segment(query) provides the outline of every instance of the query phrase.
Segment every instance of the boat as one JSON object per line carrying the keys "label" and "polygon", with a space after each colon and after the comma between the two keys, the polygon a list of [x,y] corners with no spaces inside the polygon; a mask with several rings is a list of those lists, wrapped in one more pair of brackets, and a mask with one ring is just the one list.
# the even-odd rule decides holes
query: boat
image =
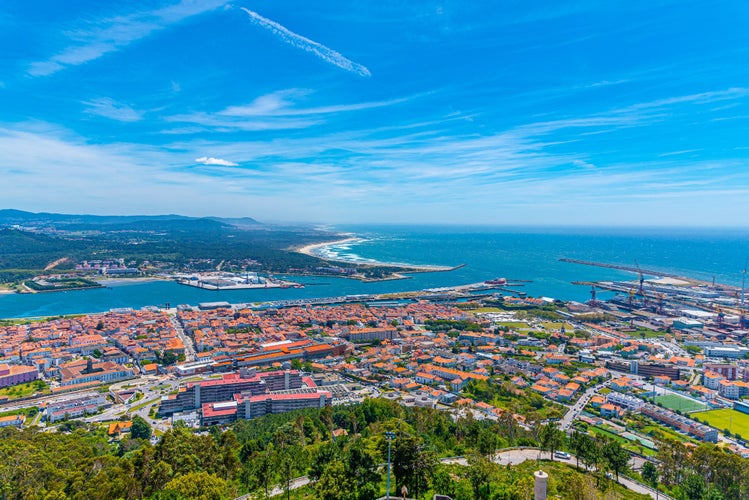
{"label": "boat", "polygon": [[507,283],[507,279],[505,278],[493,278],[495,279],[487,280],[486,279],[485,284],[492,285],[506,285]]}

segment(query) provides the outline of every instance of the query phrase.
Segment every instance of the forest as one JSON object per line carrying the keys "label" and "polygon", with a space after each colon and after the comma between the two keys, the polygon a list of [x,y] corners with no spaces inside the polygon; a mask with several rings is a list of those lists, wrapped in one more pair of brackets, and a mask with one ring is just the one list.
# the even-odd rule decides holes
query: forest
{"label": "forest", "polygon": [[[496,421],[472,419],[469,412],[456,422],[446,413],[426,408],[404,407],[386,400],[370,399],[358,405],[330,407],[269,416],[251,421],[239,421],[226,430],[213,427],[195,432],[179,424],[164,434],[156,445],[149,444],[150,429],[135,421],[133,435],[110,441],[103,429],[69,421],[53,432],[7,429],[0,431],[0,483],[4,499],[78,499],[228,499],[250,492],[258,499],[284,490],[295,477],[308,476],[313,482],[303,488],[283,492],[287,498],[370,500],[384,494],[388,442],[384,432],[395,433],[391,446],[393,492],[406,484],[410,497],[426,499],[437,492],[450,495],[454,500],[525,500],[532,489],[532,472],[540,465],[532,461],[516,467],[501,467],[490,460],[495,450],[513,446],[537,446],[548,451],[567,449],[579,458],[574,466],[544,461],[540,466],[550,473],[549,496],[576,499],[611,498],[631,499],[644,498],[617,485],[610,474],[626,474],[628,454],[615,442],[574,432],[569,439],[552,424],[525,429],[510,416]],[[674,498],[690,500],[744,498],[748,490],[747,460],[706,444],[690,450],[678,443],[665,442],[659,454],[660,466],[643,472],[642,480],[669,492]],[[439,459],[458,455],[466,457],[467,465],[448,465]],[[584,473],[586,465],[597,472]]]}
{"label": "forest", "polygon": [[216,263],[223,261],[258,261],[257,270],[272,272],[288,272],[294,270],[312,270],[324,263],[319,259],[291,251],[288,247],[333,239],[332,235],[300,228],[240,228],[214,220],[201,219],[197,220],[163,220],[101,226],[96,229],[78,230],[77,226],[67,225],[64,230],[41,232],[7,228],[0,230],[0,282],[15,282],[45,273],[45,266],[61,259],[67,259],[48,272],[63,272],[73,270],[76,264],[84,260],[123,259],[135,266],[148,262],[165,264],[167,269],[178,270],[188,268],[191,262],[208,259]]}

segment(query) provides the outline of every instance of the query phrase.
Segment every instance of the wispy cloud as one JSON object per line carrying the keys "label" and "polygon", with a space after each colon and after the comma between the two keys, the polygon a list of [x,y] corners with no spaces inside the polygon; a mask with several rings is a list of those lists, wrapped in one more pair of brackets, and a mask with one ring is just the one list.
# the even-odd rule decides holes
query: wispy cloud
{"label": "wispy cloud", "polygon": [[[314,92],[306,89],[286,89],[260,96],[246,105],[231,106],[213,113],[200,112],[174,115],[165,119],[170,122],[189,123],[199,125],[216,132],[285,130],[306,128],[324,123],[329,117],[339,114],[388,107],[408,102],[419,96],[411,96],[386,100],[321,106],[300,106],[301,100],[309,96]],[[178,129],[190,133],[205,131],[205,129]],[[174,131],[164,131],[169,133]]]}
{"label": "wispy cloud", "polygon": [[701,149],[688,149],[684,150],[681,150],[665,152],[661,153],[656,156],[660,157],[664,157],[681,155],[693,153],[698,152],[703,150]]}
{"label": "wispy cloud", "polygon": [[128,105],[114,100],[110,98],[105,97],[83,102],[86,107],[85,112],[89,114],[100,116],[114,120],[124,122],[135,122],[143,119],[143,112],[134,109]]}
{"label": "wispy cloud", "polygon": [[196,133],[209,131],[216,132],[229,132],[244,131],[248,132],[282,130],[304,129],[323,122],[316,119],[297,119],[285,118],[263,119],[247,119],[247,117],[228,117],[201,112],[196,113],[182,114],[167,117],[165,121],[179,123],[188,123],[197,125],[201,127],[181,127],[175,130],[165,130],[161,133]]}
{"label": "wispy cloud", "polygon": [[235,167],[239,164],[224,159],[211,157],[207,157],[203,156],[195,159],[195,162],[201,164],[211,166],[216,166]]}
{"label": "wispy cloud", "polygon": [[113,16],[86,23],[76,29],[63,33],[70,42],[69,46],[48,59],[30,64],[27,73],[31,76],[47,76],[68,68],[90,62],[110,53],[116,52],[133,43],[169,26],[193,16],[207,12],[227,3],[228,0],[182,0],[175,4],[155,10]]}
{"label": "wispy cloud", "polygon": [[257,116],[291,116],[320,115],[364,110],[385,107],[406,102],[413,98],[407,97],[388,100],[304,108],[296,107],[292,97],[303,97],[308,95],[312,92],[304,89],[287,89],[258,97],[248,105],[242,106],[231,106],[218,113],[221,115],[242,117]]}
{"label": "wispy cloud", "polygon": [[253,11],[243,7],[240,9],[248,14],[252,22],[268,30],[288,44],[311,53],[324,61],[362,77],[370,77],[371,73],[368,68],[362,65],[348,59],[340,53],[317,42],[291,31],[277,22],[268,19]]}

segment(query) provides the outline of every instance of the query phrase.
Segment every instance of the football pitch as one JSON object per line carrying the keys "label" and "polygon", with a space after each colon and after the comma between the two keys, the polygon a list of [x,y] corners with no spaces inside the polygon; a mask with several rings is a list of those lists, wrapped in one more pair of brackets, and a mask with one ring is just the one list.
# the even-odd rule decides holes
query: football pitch
{"label": "football pitch", "polygon": [[738,434],[743,438],[749,437],[749,415],[732,409],[719,409],[699,413],[694,415],[702,422],[706,422],[710,425],[722,431],[727,429],[734,434]]}
{"label": "football pitch", "polygon": [[700,403],[674,394],[666,394],[668,395],[657,396],[655,399],[656,403],[661,403],[666,408],[672,410],[679,410],[686,413],[707,409],[706,405]]}

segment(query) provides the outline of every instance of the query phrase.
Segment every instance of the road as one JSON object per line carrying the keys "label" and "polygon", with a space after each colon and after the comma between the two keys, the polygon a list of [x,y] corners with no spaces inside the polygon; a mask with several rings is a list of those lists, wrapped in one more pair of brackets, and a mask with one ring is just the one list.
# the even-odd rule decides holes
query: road
{"label": "road", "polygon": [[[115,421],[119,419],[122,415],[127,414],[131,417],[137,414],[145,420],[154,428],[163,432],[167,431],[170,427],[167,422],[161,420],[150,418],[149,413],[151,407],[159,402],[162,396],[176,389],[180,385],[180,380],[173,380],[163,376],[150,376],[141,378],[136,381],[130,381],[129,388],[138,390],[143,394],[142,398],[129,405],[116,404],[98,414],[83,419],[84,421],[95,423]],[[123,388],[122,384],[118,384],[116,390]],[[149,403],[141,408],[137,408],[145,403]]]}
{"label": "road", "polygon": [[[551,460],[551,453],[537,448],[524,448],[518,449],[502,450],[493,457],[493,461],[501,465],[517,465],[528,460]],[[657,498],[667,500],[671,498],[661,492],[657,493],[647,486],[632,480],[624,476],[620,476],[618,482],[622,485],[635,492]],[[468,465],[467,460],[463,457],[442,459],[441,462],[447,464]],[[569,459],[555,458],[554,460],[561,463],[565,463],[572,466],[576,465],[576,457],[571,454]]]}
{"label": "road", "polygon": [[560,423],[560,427],[564,432],[568,431],[574,421],[579,415],[585,407],[593,395],[599,390],[607,385],[608,380],[586,390],[585,392],[569,410],[562,419]]}
{"label": "road", "polygon": [[[519,449],[500,450],[493,458],[493,461],[500,465],[517,465],[528,460],[551,460],[551,453],[547,451],[542,451],[537,448],[523,448]],[[656,499],[673,500],[668,496],[660,492],[656,493],[653,489],[645,485],[632,480],[624,476],[620,476],[618,480],[619,484],[637,493],[648,495],[652,498]],[[452,464],[465,466],[469,465],[465,457],[452,457],[439,460],[444,464]],[[292,480],[290,489],[296,489],[307,485],[312,482],[306,475]],[[286,491],[284,486],[278,485],[271,490],[269,497],[278,496],[282,494]],[[576,463],[576,457],[571,454],[569,459],[554,458],[555,461],[574,466]],[[252,496],[249,494],[236,498],[235,500],[249,500]]]}
{"label": "road", "polygon": [[170,315],[170,320],[183,344],[184,344],[186,361],[191,362],[197,359],[192,339],[185,333],[184,329],[176,317],[176,315]]}

